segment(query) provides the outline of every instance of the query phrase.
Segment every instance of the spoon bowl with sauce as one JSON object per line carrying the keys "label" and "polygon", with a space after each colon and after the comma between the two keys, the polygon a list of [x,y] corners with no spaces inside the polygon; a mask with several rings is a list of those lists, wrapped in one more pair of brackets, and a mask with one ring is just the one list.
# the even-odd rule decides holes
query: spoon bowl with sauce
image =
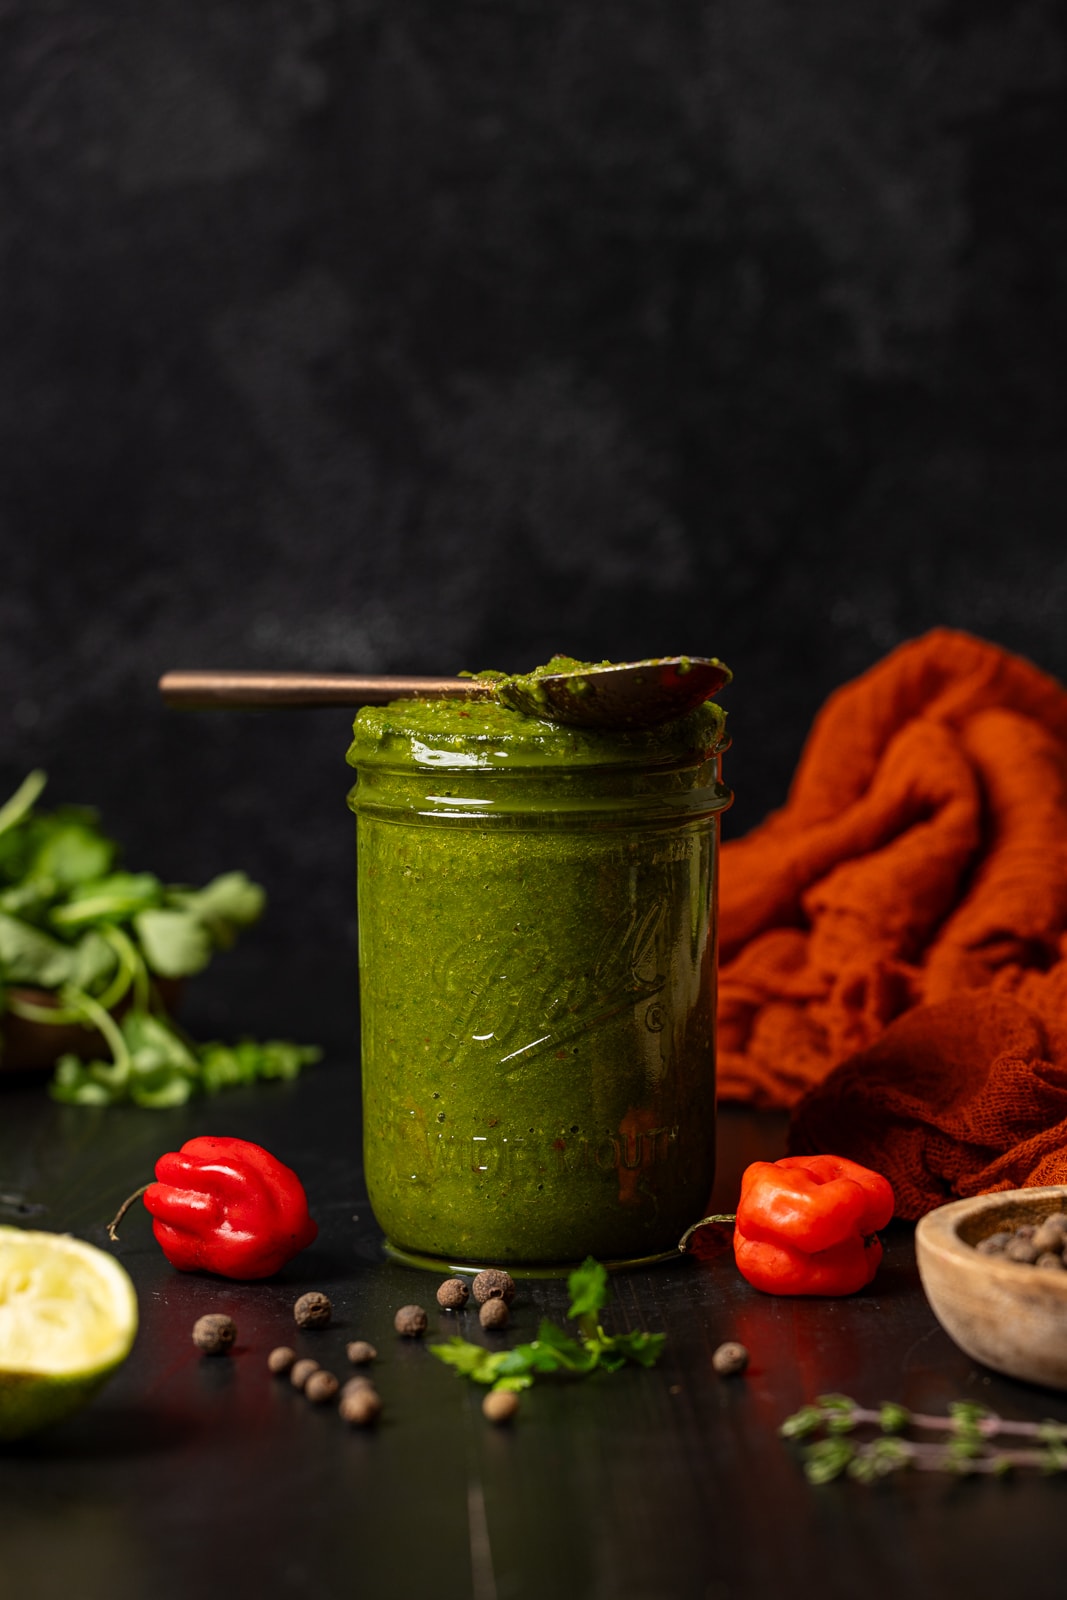
{"label": "spoon bowl with sauce", "polygon": [[494,699],[519,713],[567,725],[617,730],[651,728],[671,721],[695,709],[731,680],[730,670],[716,658],[677,656],[620,664],[589,664],[558,656],[530,674],[511,675],[487,672],[469,677],[446,678],[210,670],[166,672],[159,682],[160,693],[169,705],[184,709],[359,706],[384,704],[406,698]]}

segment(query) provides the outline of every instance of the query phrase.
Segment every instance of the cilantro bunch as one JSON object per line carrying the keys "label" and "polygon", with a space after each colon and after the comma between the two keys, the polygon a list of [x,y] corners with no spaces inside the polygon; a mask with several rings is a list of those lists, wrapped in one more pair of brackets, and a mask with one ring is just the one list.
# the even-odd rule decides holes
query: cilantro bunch
{"label": "cilantro bunch", "polygon": [[432,1354],[461,1375],[495,1390],[517,1391],[530,1387],[538,1376],[585,1377],[596,1370],[615,1371],[630,1363],[650,1369],[659,1358],[666,1336],[639,1331],[609,1336],[600,1324],[600,1314],[608,1299],[608,1274],[604,1266],[590,1257],[567,1278],[570,1303],[567,1316],[578,1323],[577,1339],[548,1319],[541,1320],[536,1339],[504,1351],[493,1351],[457,1336],[430,1347]]}
{"label": "cilantro bunch", "polygon": [[[48,779],[34,770],[0,809],[0,1010],[41,1025],[81,1024],[100,1033],[111,1058],[84,1062],[73,1053],[60,1056],[50,1091],[56,1099],[77,1104],[106,1104],[125,1100],[157,1109],[181,1104],[193,1094],[266,1078],[291,1078],[320,1052],[283,1041],[197,1047],[178,1029],[160,1002],[156,979],[181,979],[205,969],[217,950],[230,948],[241,931],[258,920],[265,905],[264,891],[240,871],[225,873],[200,889],[164,884],[153,873],[118,870],[118,845],[101,831],[94,811],[68,805],[43,813],[34,809]],[[52,1000],[43,1004],[25,990],[46,990]]]}

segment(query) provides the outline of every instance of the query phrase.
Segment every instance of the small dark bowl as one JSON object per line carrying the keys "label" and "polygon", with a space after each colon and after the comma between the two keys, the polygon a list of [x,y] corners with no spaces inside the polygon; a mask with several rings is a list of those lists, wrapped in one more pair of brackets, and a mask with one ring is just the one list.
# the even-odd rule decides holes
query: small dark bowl
{"label": "small dark bowl", "polygon": [[[0,1073],[50,1072],[61,1055],[71,1053],[87,1060],[96,1057],[107,1059],[111,1053],[99,1030],[76,1023],[48,1024],[29,1020],[7,1010],[0,1019]],[[46,1009],[58,1009],[56,995],[48,991],[27,988],[13,988],[8,991],[10,997]],[[174,1013],[183,986],[179,979],[157,979],[154,986],[167,1013]],[[129,996],[115,1008],[115,1015],[120,1017],[129,1004]]]}

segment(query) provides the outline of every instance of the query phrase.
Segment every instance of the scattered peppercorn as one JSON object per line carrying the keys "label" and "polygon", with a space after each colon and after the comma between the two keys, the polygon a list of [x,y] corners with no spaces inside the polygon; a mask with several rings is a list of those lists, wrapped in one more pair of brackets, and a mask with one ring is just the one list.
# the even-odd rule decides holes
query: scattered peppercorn
{"label": "scattered peppercorn", "polygon": [[749,1359],[749,1352],[742,1344],[729,1340],[717,1347],[712,1356],[712,1365],[715,1372],[721,1376],[728,1376],[742,1373],[746,1369]]}
{"label": "scattered peppercorn", "polygon": [[301,1358],[294,1363],[290,1369],[289,1375],[291,1384],[296,1388],[302,1390],[312,1374],[320,1369],[320,1364],[312,1358]]}
{"label": "scattered peppercorn", "polygon": [[303,1391],[307,1399],[317,1404],[328,1402],[337,1395],[340,1385],[336,1376],[327,1370],[321,1368],[309,1375],[304,1386]]}
{"label": "scattered peppercorn", "polygon": [[1011,1240],[1005,1249],[1004,1255],[1009,1260],[1025,1264],[1033,1264],[1036,1260],[1038,1252],[1033,1248],[1032,1239],[1017,1236]]}
{"label": "scattered peppercorn", "polygon": [[1038,1269],[1060,1271],[1065,1269],[1064,1257],[1052,1251],[1046,1251],[1039,1255],[1033,1265]]}
{"label": "scattered peppercorn", "polygon": [[506,1301],[498,1296],[482,1302],[479,1313],[479,1321],[483,1329],[500,1330],[507,1326],[510,1318],[510,1313]]}
{"label": "scattered peppercorn", "polygon": [[1011,1230],[998,1230],[998,1231],[980,1240],[975,1248],[979,1253],[988,1254],[1003,1254],[1006,1247],[1012,1238]]}
{"label": "scattered peppercorn", "polygon": [[296,1352],[289,1347],[281,1346],[272,1350],[268,1357],[268,1368],[274,1375],[282,1375],[288,1373],[296,1360]]}
{"label": "scattered peppercorn", "polygon": [[353,1393],[358,1389],[375,1388],[371,1378],[361,1374],[348,1379],[341,1388],[340,1395],[343,1400],[346,1395]]}
{"label": "scattered peppercorn", "polygon": [[376,1422],[382,1408],[380,1397],[375,1389],[367,1383],[359,1382],[353,1386],[346,1384],[339,1406],[339,1414],[344,1422],[353,1426],[368,1426]]}
{"label": "scattered peppercorn", "polygon": [[332,1306],[328,1297],[323,1292],[311,1291],[300,1296],[294,1304],[293,1311],[295,1322],[302,1328],[313,1328],[324,1327],[330,1322],[332,1314]]}
{"label": "scattered peppercorn", "polygon": [[377,1357],[377,1349],[366,1340],[357,1340],[349,1343],[346,1347],[347,1360],[354,1365],[362,1365],[372,1363]]}
{"label": "scattered peppercorn", "polygon": [[394,1319],[394,1326],[397,1333],[404,1337],[411,1338],[421,1337],[426,1330],[428,1322],[427,1312],[420,1306],[414,1305],[408,1305],[400,1308],[396,1313]]}
{"label": "scattered peppercorn", "polygon": [[501,1269],[485,1269],[475,1276],[472,1286],[472,1292],[476,1301],[481,1304],[492,1298],[501,1298],[509,1305],[514,1297],[516,1285],[510,1274]]}
{"label": "scattered peppercorn", "polygon": [[490,1421],[498,1425],[512,1421],[519,1409],[519,1400],[517,1394],[508,1390],[496,1390],[486,1395],[482,1404],[483,1415]]}
{"label": "scattered peppercorn", "polygon": [[226,1354],[232,1346],[236,1337],[236,1325],[228,1314],[212,1313],[200,1317],[194,1325],[192,1336],[194,1344],[205,1354],[216,1355]]}
{"label": "scattered peppercorn", "polygon": [[470,1295],[469,1285],[462,1279],[454,1277],[444,1281],[437,1290],[436,1297],[438,1305],[443,1309],[454,1310],[461,1309],[466,1303]]}

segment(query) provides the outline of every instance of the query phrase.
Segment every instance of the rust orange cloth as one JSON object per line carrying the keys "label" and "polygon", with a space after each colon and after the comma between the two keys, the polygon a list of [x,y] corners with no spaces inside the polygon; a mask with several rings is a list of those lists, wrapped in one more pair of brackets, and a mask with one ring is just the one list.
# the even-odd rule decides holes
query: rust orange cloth
{"label": "rust orange cloth", "polygon": [[827,700],[808,737],[786,804],[746,837],[724,845],[720,907],[720,1094],[754,1104],[794,1107],[791,1147],[846,1155],[885,1173],[898,1191],[898,1215],[915,1216],[953,1196],[1032,1182],[1067,1181],[1067,690],[1031,663],[968,634],[941,628],[904,645]]}

